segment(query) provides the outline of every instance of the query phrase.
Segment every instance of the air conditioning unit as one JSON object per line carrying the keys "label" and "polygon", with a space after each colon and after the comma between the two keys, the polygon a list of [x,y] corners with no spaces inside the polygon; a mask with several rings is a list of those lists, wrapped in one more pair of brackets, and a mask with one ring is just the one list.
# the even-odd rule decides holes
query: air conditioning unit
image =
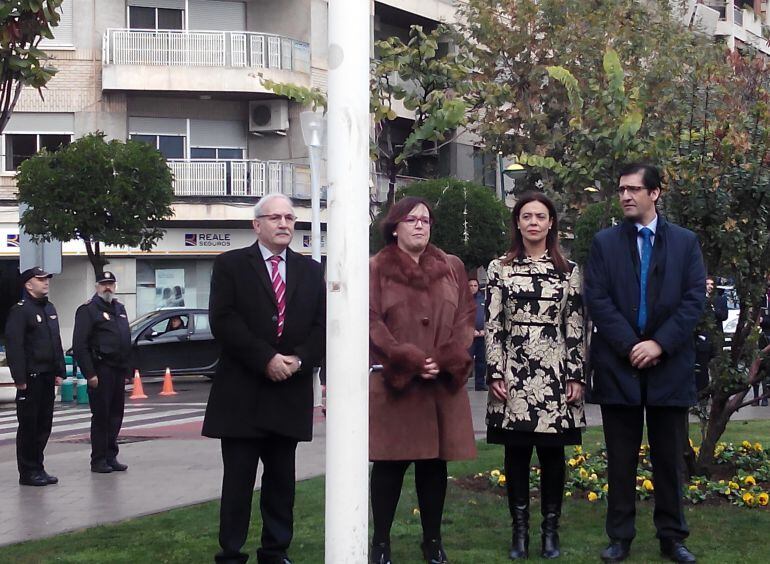
{"label": "air conditioning unit", "polygon": [[249,132],[272,132],[285,131],[289,128],[288,111],[288,100],[270,100],[268,101],[253,101],[249,102]]}

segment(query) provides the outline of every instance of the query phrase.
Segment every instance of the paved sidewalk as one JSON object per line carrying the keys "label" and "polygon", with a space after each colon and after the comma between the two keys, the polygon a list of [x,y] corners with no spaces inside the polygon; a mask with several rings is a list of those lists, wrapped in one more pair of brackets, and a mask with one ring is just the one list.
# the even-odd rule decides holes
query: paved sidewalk
{"label": "paved sidewalk", "polygon": [[[60,533],[128,519],[219,498],[222,472],[219,441],[199,437],[201,423],[191,423],[171,429],[163,427],[143,432],[129,430],[130,436],[154,437],[154,439],[122,445],[120,459],[130,465],[128,472],[100,475],[89,472],[89,446],[85,444],[50,444],[46,458],[46,468],[61,479],[58,485],[39,488],[19,486],[13,447],[5,447],[0,453],[0,546],[55,535]],[[301,480],[323,474],[325,462],[325,423],[316,421],[313,443],[300,443],[297,461],[297,478]],[[487,393],[470,391],[470,395],[477,438],[483,438],[485,433],[484,416]],[[770,408],[746,407],[736,415],[736,419],[770,418]],[[600,415],[596,406],[588,406],[588,425],[600,425]]]}

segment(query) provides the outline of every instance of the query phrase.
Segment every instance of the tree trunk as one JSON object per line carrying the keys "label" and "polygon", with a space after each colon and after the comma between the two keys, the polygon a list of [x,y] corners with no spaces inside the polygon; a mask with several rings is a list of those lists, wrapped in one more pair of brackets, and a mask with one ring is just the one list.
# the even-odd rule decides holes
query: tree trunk
{"label": "tree trunk", "polygon": [[726,427],[732,413],[727,408],[729,397],[722,392],[720,392],[712,397],[712,402],[705,434],[700,449],[697,461],[698,472],[703,474],[705,469],[714,463],[714,450]]}
{"label": "tree trunk", "polygon": [[99,241],[93,242],[89,239],[83,239],[88,257],[94,272],[95,277],[98,277],[101,273],[106,262],[106,261],[101,255]]}

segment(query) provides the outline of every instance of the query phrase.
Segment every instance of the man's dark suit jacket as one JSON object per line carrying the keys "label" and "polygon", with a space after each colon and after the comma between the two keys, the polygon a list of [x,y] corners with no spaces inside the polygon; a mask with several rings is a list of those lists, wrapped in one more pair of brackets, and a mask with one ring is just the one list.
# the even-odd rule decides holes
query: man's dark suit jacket
{"label": "man's dark suit jacket", "polygon": [[[640,286],[640,265],[636,226],[629,221],[601,231],[594,238],[586,271],[585,292],[589,313],[594,326],[590,348],[592,379],[587,394],[588,402],[609,405],[641,405],[640,373],[646,376],[647,387],[646,406],[689,406],[696,402],[693,335],[695,327],[703,311],[705,300],[705,270],[697,237],[690,231],[668,222],[659,214],[647,286],[648,320],[644,335],[637,330]],[[653,339],[662,347],[663,353],[659,365],[639,371],[633,368],[628,358],[631,350],[639,341]]]}
{"label": "man's dark suit jacket", "polygon": [[[209,307],[212,332],[221,347],[221,354],[212,386],[204,420],[202,435],[210,437],[260,438],[270,434],[276,434],[302,441],[312,440],[313,397],[312,368],[319,365],[325,346],[325,284],[321,265],[309,258],[286,249],[286,305],[284,327],[281,338],[277,338],[277,304],[268,271],[257,243],[250,247],[227,252],[217,257],[213,269]],[[302,362],[301,370],[283,382],[273,382],[266,377],[267,364],[276,353],[298,356]]]}

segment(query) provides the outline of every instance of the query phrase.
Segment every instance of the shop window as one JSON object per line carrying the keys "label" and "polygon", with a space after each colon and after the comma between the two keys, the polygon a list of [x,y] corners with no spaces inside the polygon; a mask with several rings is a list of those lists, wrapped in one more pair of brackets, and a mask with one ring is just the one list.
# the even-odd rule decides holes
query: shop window
{"label": "shop window", "polygon": [[72,134],[16,134],[10,133],[4,135],[5,151],[4,169],[7,171],[15,171],[22,162],[31,157],[44,148],[50,151],[57,151],[61,146],[70,144],[72,138]]}

